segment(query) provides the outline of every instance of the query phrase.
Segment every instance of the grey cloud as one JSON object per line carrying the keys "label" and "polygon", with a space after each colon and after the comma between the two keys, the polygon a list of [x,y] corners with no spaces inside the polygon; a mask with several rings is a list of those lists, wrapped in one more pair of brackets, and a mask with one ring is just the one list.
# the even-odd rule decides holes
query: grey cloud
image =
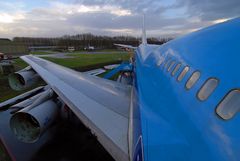
{"label": "grey cloud", "polygon": [[[50,7],[42,8],[38,7],[26,12],[26,19],[2,26],[9,30],[8,34],[9,37],[18,36],[61,36],[67,34],[75,34],[89,32],[100,35],[128,34],[130,33],[119,33],[127,29],[131,31],[133,36],[139,36],[142,23],[142,17],[141,12],[146,11],[146,24],[148,32],[150,36],[159,36],[172,35],[176,36],[184,34],[195,29],[201,28],[212,24],[212,20],[223,18],[227,18],[239,16],[240,10],[240,0],[213,0],[209,1],[205,0],[176,0],[176,3],[164,6],[162,1],[154,0],[88,0],[76,0],[71,2],[73,2],[77,5],[81,4],[89,6],[94,5],[103,6],[110,5],[117,6],[125,10],[130,10],[132,14],[130,15],[120,16],[103,11],[98,12],[82,13],[75,12],[71,15]],[[186,8],[186,15],[178,15],[174,14],[174,9],[185,8]],[[173,15],[171,18],[167,17],[164,13],[167,11],[172,11]],[[118,33],[114,33],[115,29]],[[2,32],[1,35],[5,35]]]}
{"label": "grey cloud", "polygon": [[203,20],[214,20],[222,18],[228,18],[235,17],[240,15],[240,0],[177,0],[174,4],[167,6],[163,6],[164,2],[160,0],[76,0],[73,2],[78,4],[93,5],[115,5],[120,6],[123,8],[131,10],[134,13],[141,13],[144,11],[148,14],[154,14],[159,15],[168,10],[169,9],[176,9],[182,7],[187,7],[188,9],[188,14],[190,17],[193,16],[198,16]]}
{"label": "grey cloud", "polygon": [[[88,13],[84,14],[76,14],[69,17],[67,21],[73,25],[82,25],[86,27],[93,27],[101,29],[107,28],[112,29],[123,29],[130,28],[136,30],[141,29],[142,25],[142,15],[119,16],[116,16],[109,13]],[[167,26],[173,26],[183,24],[188,22],[185,18],[177,18],[167,19],[163,17],[159,17],[158,15],[148,15],[147,14],[146,19],[147,28],[151,30],[158,29],[160,29]]]}
{"label": "grey cloud", "polygon": [[75,4],[94,5],[104,6],[105,5],[112,5],[119,6],[125,9],[131,10],[132,13],[137,14],[145,13],[154,14],[160,14],[164,12],[164,11],[168,9],[168,7],[164,7],[164,6],[160,4],[163,4],[162,0],[75,0],[74,2]]}
{"label": "grey cloud", "polygon": [[236,17],[240,15],[240,1],[238,0],[178,0],[178,6],[187,6],[189,16],[199,16],[202,20],[206,21],[210,21],[218,19]]}

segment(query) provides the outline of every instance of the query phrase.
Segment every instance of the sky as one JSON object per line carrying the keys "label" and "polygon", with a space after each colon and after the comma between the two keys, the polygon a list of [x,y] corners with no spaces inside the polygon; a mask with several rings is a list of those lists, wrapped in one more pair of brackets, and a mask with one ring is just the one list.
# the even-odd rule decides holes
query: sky
{"label": "sky", "polygon": [[142,24],[142,16],[144,12],[146,16],[146,23],[147,35],[153,37],[177,37],[200,29],[213,24],[223,22],[229,19],[239,17],[240,13],[240,0],[0,0],[0,37],[11,38],[18,36],[33,37],[59,37],[65,35],[71,35],[85,33],[90,33],[98,35],[103,35],[112,36],[121,35],[140,36]]}

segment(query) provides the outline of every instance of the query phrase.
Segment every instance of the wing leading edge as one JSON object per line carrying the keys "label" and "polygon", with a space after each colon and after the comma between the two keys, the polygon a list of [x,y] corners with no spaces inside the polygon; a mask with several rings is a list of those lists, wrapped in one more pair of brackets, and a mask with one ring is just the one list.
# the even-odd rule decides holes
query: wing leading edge
{"label": "wing leading edge", "polygon": [[114,44],[114,45],[124,48],[132,49],[136,49],[138,48],[130,45],[120,44]]}
{"label": "wing leading edge", "polygon": [[131,87],[112,81],[81,73],[75,71],[61,66],[40,58],[29,55],[29,56],[20,57],[26,62],[40,75],[42,79],[48,83],[52,88],[71,109],[77,116],[97,137],[99,141],[114,158],[116,160],[121,161],[125,161],[129,160],[128,137],[129,114],[130,98],[130,93]]}

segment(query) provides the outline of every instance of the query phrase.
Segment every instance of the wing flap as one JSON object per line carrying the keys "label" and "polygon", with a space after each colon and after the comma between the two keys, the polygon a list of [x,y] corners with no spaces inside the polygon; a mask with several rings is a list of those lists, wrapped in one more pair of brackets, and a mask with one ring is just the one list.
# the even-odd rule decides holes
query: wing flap
{"label": "wing flap", "polygon": [[74,71],[43,59],[32,56],[24,56],[20,57],[29,64],[53,89],[72,110],[85,125],[91,129],[91,130],[97,137],[100,142],[105,148],[116,160],[123,161],[129,160],[128,149],[128,129],[130,97],[130,86],[123,85],[113,81],[103,79]]}

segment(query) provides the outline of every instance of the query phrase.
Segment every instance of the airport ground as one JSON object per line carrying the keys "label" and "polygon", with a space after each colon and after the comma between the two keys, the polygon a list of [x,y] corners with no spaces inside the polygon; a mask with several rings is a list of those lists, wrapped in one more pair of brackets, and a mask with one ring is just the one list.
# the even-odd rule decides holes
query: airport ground
{"label": "airport ground", "polygon": [[[120,63],[121,61],[128,60],[132,53],[122,52],[110,50],[106,50],[99,53],[92,53],[74,52],[69,54],[70,58],[43,57],[43,58],[51,61],[58,64],[74,69],[78,71],[84,71],[89,70],[111,64]],[[84,127],[73,128],[77,134],[79,131],[84,134],[80,139],[81,144],[85,148],[81,148],[86,152],[83,153],[87,156],[83,157],[88,159],[93,156],[91,155],[92,146],[96,145],[95,150],[92,151],[95,154],[96,150],[101,152],[100,160],[112,160],[112,158],[106,154],[105,150],[101,146],[96,140],[93,136],[89,135],[89,130]],[[4,102],[3,101],[18,95],[27,91],[22,91],[18,92],[14,91],[9,87],[8,82],[7,75],[0,75],[0,102]],[[77,144],[79,140],[74,143],[75,141],[71,139],[73,135],[77,135],[73,133],[69,135],[64,135],[69,128],[72,129],[72,127],[70,127],[64,123],[61,124],[67,128],[64,128],[56,139],[48,145],[51,150],[52,147],[58,146],[58,142],[63,138],[69,141],[66,143],[68,144],[71,142],[74,146],[72,150],[74,150],[74,148]],[[20,59],[16,59],[14,62],[14,66],[16,71],[21,70],[28,65]],[[8,156],[4,152],[4,148],[2,147],[0,141],[0,161],[9,161]],[[51,54],[51,52],[32,52],[32,54],[37,55],[42,55]],[[40,151],[38,156],[43,156],[41,155],[47,154],[47,151],[43,149],[43,151]],[[84,141],[81,142],[82,137],[87,137],[91,143]],[[45,84],[44,82],[40,82],[34,87]],[[44,157],[41,159],[34,158],[33,160],[44,160]],[[80,156],[74,156],[74,158],[78,158]],[[64,148],[60,150],[64,151]],[[69,155],[73,155],[70,152]],[[97,160],[92,158],[91,160]],[[55,153],[54,149],[52,152]],[[97,155],[98,151],[95,155]]]}

